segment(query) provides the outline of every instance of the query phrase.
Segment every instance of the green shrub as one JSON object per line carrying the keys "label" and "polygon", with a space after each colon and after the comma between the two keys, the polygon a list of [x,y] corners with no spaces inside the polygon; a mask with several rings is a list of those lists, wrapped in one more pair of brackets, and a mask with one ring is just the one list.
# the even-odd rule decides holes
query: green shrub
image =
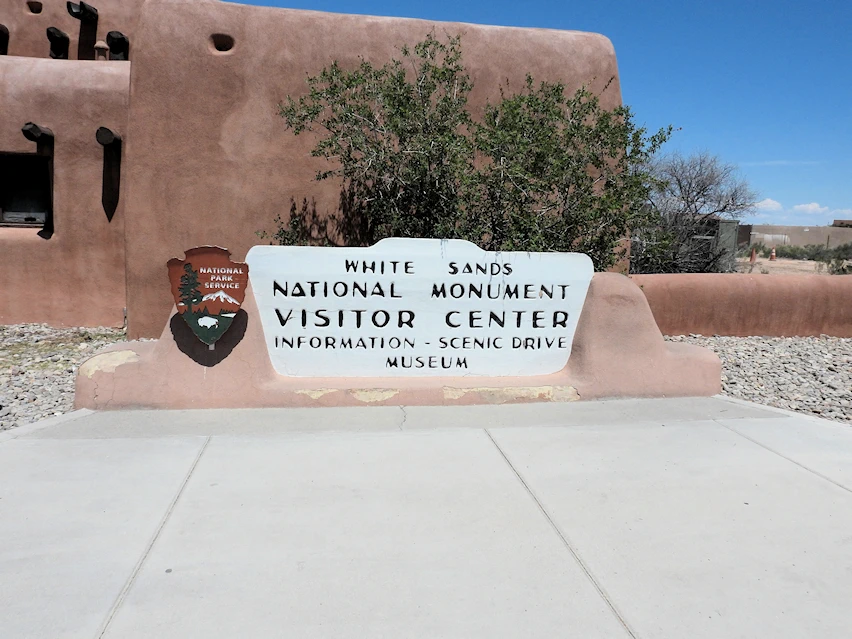
{"label": "green shrub", "polygon": [[303,243],[331,241],[349,245],[370,245],[385,237],[433,237],[466,239],[488,250],[573,251],[587,252],[599,270],[611,266],[623,254],[621,239],[648,219],[645,207],[653,179],[648,170],[649,161],[671,134],[671,126],[650,135],[635,123],[630,108],[602,109],[598,96],[583,88],[568,96],[562,83],[535,82],[530,76],[521,90],[487,106],[482,121],[474,121],[466,101],[473,86],[463,64],[459,37],[442,42],[429,34],[422,43],[401,49],[401,57],[379,67],[365,61],[350,71],[334,62],[308,81],[309,94],[281,103],[280,114],[296,136],[311,130],[318,136],[312,155],[328,159],[329,169],[318,172],[316,180],[334,179],[341,183],[340,207],[333,217],[317,226],[306,204],[299,210],[293,198],[288,220],[279,217],[273,241]]}

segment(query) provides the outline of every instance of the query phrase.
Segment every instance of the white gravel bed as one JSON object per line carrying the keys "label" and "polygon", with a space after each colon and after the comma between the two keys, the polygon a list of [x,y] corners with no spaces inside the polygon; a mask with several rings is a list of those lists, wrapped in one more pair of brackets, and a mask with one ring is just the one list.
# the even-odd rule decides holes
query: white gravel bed
{"label": "white gravel bed", "polygon": [[34,324],[0,326],[0,431],[68,412],[73,408],[75,375],[79,366],[105,346],[125,340],[125,332],[120,329],[98,328],[55,328]]}
{"label": "white gravel bed", "polygon": [[[816,338],[710,337],[692,335],[666,337],[670,341],[696,344],[714,350],[722,360],[722,393],[750,401],[845,422],[852,422],[852,339],[825,337]],[[80,364],[106,346],[125,340],[124,330],[104,328],[72,328],[60,329],[31,324],[25,325],[0,326],[0,431],[65,413],[73,408],[75,374]]]}
{"label": "white gravel bed", "polygon": [[818,337],[779,338],[761,337],[707,337],[691,335],[667,337],[668,341],[685,342],[709,348],[718,354],[722,362],[722,388],[724,394],[750,401],[848,423],[852,422],[852,338]]}

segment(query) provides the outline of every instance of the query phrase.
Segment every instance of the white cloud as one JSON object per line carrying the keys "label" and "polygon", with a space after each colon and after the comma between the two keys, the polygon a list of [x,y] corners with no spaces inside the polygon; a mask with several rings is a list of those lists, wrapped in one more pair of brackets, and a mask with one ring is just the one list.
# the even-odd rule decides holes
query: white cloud
{"label": "white cloud", "polygon": [[832,211],[833,216],[834,215],[841,216],[852,216],[852,209],[846,208],[848,209],[836,209]]}
{"label": "white cloud", "polygon": [[755,204],[755,208],[761,211],[779,211],[783,209],[783,207],[781,203],[770,198],[767,198]]}
{"label": "white cloud", "polygon": [[811,202],[813,203],[794,205],[791,210],[798,212],[812,214],[824,214],[828,212],[830,208],[821,206],[815,202]]}

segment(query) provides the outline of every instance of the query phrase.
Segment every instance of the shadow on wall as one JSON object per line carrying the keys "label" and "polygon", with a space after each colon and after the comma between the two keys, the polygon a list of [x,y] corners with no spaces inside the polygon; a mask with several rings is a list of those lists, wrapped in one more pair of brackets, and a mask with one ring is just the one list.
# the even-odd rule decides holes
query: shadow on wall
{"label": "shadow on wall", "polygon": [[54,145],[54,135],[52,131],[46,127],[40,126],[32,122],[29,122],[22,127],[22,132],[25,138],[30,141],[35,142],[37,146],[36,155],[47,158],[48,182],[48,187],[50,195],[50,201],[46,212],[44,226],[37,234],[44,239],[50,239],[54,233],[53,206],[53,167]]}
{"label": "shadow on wall", "polygon": [[96,133],[96,139],[103,147],[102,201],[104,211],[109,222],[111,222],[115,214],[119,201],[122,153],[123,147],[121,137],[106,127],[100,127]]}
{"label": "shadow on wall", "polygon": [[97,40],[98,13],[97,9],[84,2],[77,4],[69,1],[66,6],[69,14],[74,18],[80,21],[80,27],[78,43],[77,60],[95,60],[95,45]]}

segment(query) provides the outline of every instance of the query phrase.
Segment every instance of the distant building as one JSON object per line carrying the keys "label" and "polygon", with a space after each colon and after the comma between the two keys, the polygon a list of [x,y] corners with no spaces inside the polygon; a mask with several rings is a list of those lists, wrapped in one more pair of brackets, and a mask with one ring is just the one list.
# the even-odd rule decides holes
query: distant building
{"label": "distant building", "polygon": [[795,246],[820,245],[830,248],[852,242],[852,229],[836,224],[831,226],[792,226],[770,225],[752,225],[750,234],[749,245],[762,244],[769,247],[783,245]]}

